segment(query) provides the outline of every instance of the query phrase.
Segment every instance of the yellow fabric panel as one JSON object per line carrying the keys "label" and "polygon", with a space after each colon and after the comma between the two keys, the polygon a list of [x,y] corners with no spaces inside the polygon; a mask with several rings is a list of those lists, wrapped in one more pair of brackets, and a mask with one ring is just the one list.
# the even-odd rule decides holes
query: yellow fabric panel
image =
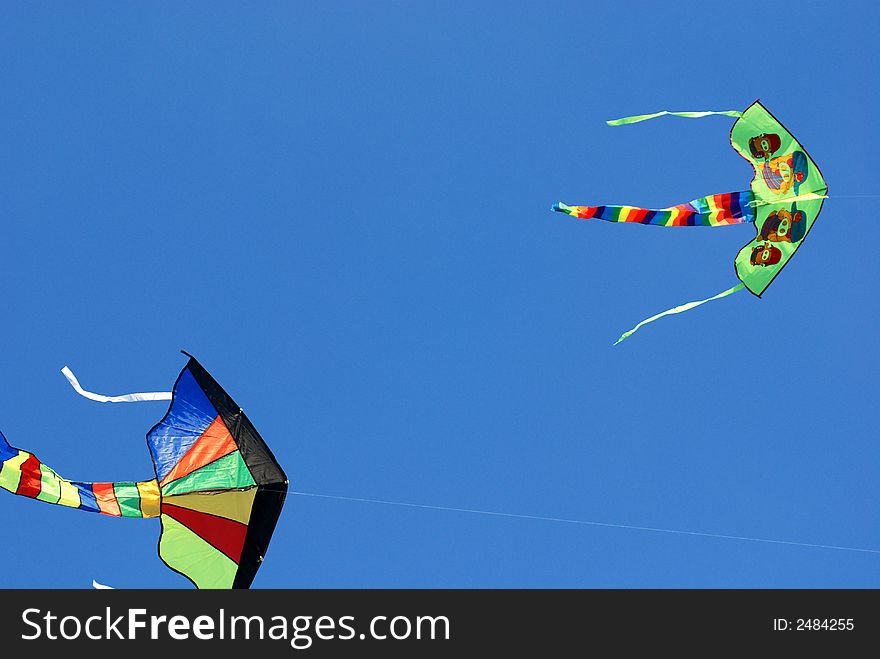
{"label": "yellow fabric panel", "polygon": [[177,495],[171,495],[164,498],[165,503],[200,512],[211,514],[233,520],[244,524],[248,524],[257,488],[253,487],[248,489],[224,492],[216,492],[192,493]]}
{"label": "yellow fabric panel", "polygon": [[81,502],[79,492],[69,481],[59,480],[60,488],[60,497],[57,503],[60,505],[69,506],[74,508],[78,508]]}
{"label": "yellow fabric panel", "polygon": [[157,479],[150,480],[152,481],[138,482],[136,484],[140,497],[141,510],[143,518],[154,518],[160,516],[160,505],[161,499]]}
{"label": "yellow fabric panel", "polygon": [[17,491],[21,476],[21,466],[28,458],[30,454],[20,450],[18,455],[5,461],[0,470],[0,486],[13,493]]}

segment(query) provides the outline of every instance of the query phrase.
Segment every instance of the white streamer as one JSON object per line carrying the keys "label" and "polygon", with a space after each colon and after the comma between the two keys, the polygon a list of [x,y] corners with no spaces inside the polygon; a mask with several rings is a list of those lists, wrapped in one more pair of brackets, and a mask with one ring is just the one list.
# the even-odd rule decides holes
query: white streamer
{"label": "white streamer", "polygon": [[82,396],[91,400],[99,402],[135,402],[172,400],[172,392],[153,392],[133,393],[116,396],[109,396],[98,394],[84,390],[80,385],[77,379],[69,367],[66,366],[60,370],[75,391]]}

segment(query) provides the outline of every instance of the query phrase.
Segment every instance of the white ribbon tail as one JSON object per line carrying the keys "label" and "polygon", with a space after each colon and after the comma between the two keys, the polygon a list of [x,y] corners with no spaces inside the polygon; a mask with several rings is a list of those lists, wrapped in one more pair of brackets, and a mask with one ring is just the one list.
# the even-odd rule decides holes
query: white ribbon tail
{"label": "white ribbon tail", "polygon": [[75,391],[82,396],[91,400],[99,402],[108,402],[112,403],[121,402],[134,402],[155,401],[172,400],[172,392],[153,392],[133,393],[116,396],[109,396],[98,394],[84,390],[80,385],[77,379],[69,367],[65,366],[61,371]]}
{"label": "white ribbon tail", "polygon": [[722,115],[734,117],[742,117],[742,112],[734,110],[716,111],[663,111],[649,114],[624,117],[606,121],[609,126],[616,126],[636,123],[668,115],[689,118],[701,118],[714,115]]}
{"label": "white ribbon tail", "polygon": [[114,589],[113,587],[102,584],[93,579],[92,584],[93,589]]}
{"label": "white ribbon tail", "polygon": [[632,329],[624,333],[613,345],[617,345],[626,339],[643,326],[667,315],[682,313],[708,302],[722,298],[732,294],[744,288],[744,284],[742,282],[720,293],[706,299],[687,303],[662,312],[644,320],[639,323]]}

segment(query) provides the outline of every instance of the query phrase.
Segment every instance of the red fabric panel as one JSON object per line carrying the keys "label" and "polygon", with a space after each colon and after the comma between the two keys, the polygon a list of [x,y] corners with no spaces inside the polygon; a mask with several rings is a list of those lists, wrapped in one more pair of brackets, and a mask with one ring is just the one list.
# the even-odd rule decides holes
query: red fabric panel
{"label": "red fabric panel", "polygon": [[239,563],[247,531],[247,526],[238,522],[224,518],[179,507],[162,502],[161,512],[169,516],[184,525],[235,562]]}
{"label": "red fabric panel", "polygon": [[16,494],[34,498],[38,496],[41,491],[41,477],[40,462],[32,453],[22,465],[20,469],[22,474]]}

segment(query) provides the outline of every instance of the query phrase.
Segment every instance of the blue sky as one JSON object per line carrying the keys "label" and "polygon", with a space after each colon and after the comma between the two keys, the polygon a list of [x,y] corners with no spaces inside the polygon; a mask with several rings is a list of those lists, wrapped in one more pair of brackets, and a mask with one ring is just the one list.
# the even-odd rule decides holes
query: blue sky
{"label": "blue sky", "polygon": [[[873,3],[507,3],[90,3],[6,3],[0,23],[0,183],[4,316],[0,362],[0,426],[10,441],[76,481],[142,479],[153,473],[143,435],[165,413],[165,404],[100,405],[74,395],[58,371],[68,363],[86,388],[109,394],[170,388],[191,351],[245,409],[284,466],[294,491],[880,550],[880,452],[875,429],[878,301],[876,199],[846,195],[876,195],[877,5]],[[880,587],[880,554],[290,496],[255,587]],[[666,119],[620,128],[606,127],[605,119],[659,110],[744,109],[757,97],[782,120],[822,168],[832,197],[798,254],[761,300],[744,293],[653,324],[612,350],[616,336],[650,314],[731,287],[734,255],[753,235],[751,227],[668,229],[577,221],[549,210],[554,201],[662,206],[747,187],[752,170],[727,144],[730,118]],[[2,587],[88,587],[93,579],[120,587],[191,587],[157,558],[158,523],[91,515],[0,493]]]}

